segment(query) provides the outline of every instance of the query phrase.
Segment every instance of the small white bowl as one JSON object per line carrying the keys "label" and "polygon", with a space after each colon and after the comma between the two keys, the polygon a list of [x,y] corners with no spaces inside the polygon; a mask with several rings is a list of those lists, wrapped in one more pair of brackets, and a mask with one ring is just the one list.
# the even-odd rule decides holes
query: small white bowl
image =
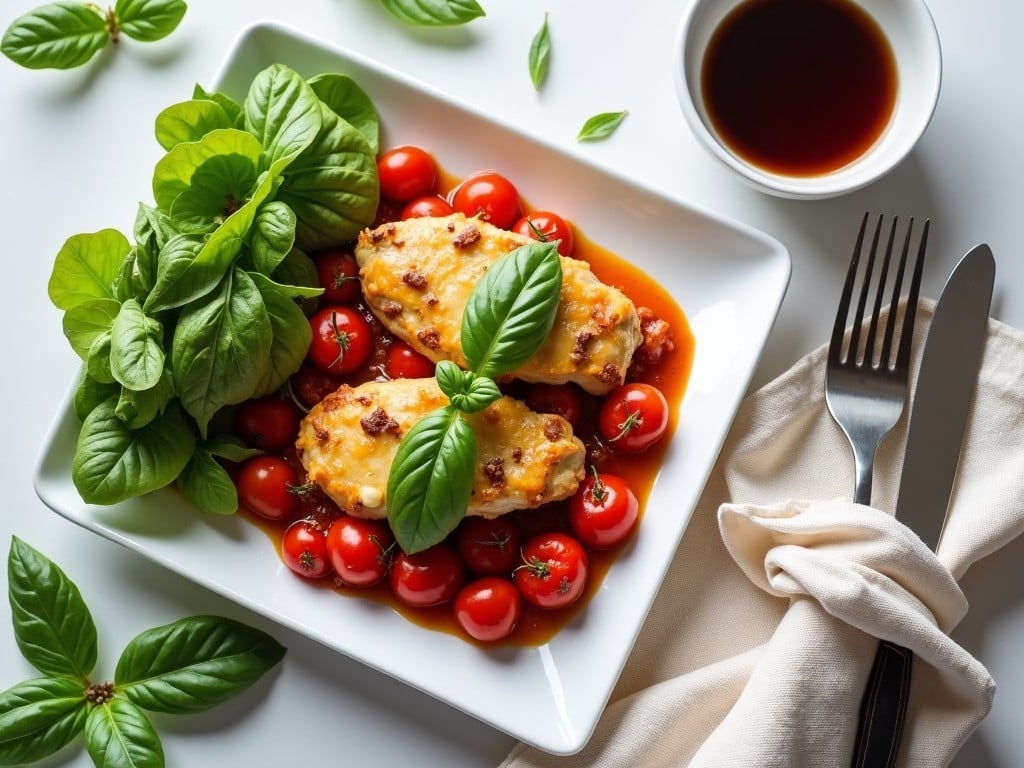
{"label": "small white bowl", "polygon": [[928,125],[938,100],[941,78],[941,51],[935,24],[923,0],[852,0],[872,17],[888,39],[896,61],[897,87],[894,111],[887,127],[872,147],[856,160],[832,172],[814,176],[788,176],[767,171],[739,157],[721,139],[709,118],[702,95],[701,70],[706,50],[714,32],[729,13],[744,0],[691,0],[678,32],[674,76],[677,93],[685,118],[699,141],[728,168],[757,190],[781,197],[799,199],[829,198],[854,191],[882,177],[898,165],[911,151]]}

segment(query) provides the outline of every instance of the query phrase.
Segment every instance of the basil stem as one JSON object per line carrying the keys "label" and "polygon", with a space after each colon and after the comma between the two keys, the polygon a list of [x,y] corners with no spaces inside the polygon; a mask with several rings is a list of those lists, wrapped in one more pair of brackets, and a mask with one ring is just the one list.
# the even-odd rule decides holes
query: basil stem
{"label": "basil stem", "polygon": [[529,73],[535,90],[539,90],[547,75],[551,48],[547,14],[545,13],[543,24],[532,40],[528,55]]}
{"label": "basil stem", "polygon": [[595,141],[604,139],[612,135],[629,113],[625,111],[599,113],[586,120],[576,138],[577,141]]}

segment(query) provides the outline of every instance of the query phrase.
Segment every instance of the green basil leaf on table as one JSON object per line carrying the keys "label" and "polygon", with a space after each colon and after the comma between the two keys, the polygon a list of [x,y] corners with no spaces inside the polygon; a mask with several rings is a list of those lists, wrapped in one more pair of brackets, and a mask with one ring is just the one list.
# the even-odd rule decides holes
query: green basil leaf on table
{"label": "green basil leaf on table", "polygon": [[553,325],[561,294],[562,271],[556,245],[552,243],[537,243],[519,247],[496,261],[473,289],[462,316],[461,343],[469,368],[479,375],[493,377],[512,371],[534,354],[548,336]]}
{"label": "green basil leaf on table", "polygon": [[144,428],[136,430],[129,429],[116,415],[117,397],[98,404],[83,422],[72,466],[72,479],[79,494],[87,503],[112,504],[164,487],[174,480],[186,465],[194,450],[195,438],[193,430],[174,402],[159,416]]}
{"label": "green basil leaf on table", "polygon": [[268,170],[280,160],[297,156],[316,138],[321,126],[320,102],[313,90],[296,72],[281,64],[275,64],[260,72],[253,80],[243,106],[246,130],[255,137],[262,148],[261,170]]}
{"label": "green basil leaf on table", "polygon": [[627,110],[617,112],[606,112],[597,114],[587,119],[576,137],[576,141],[595,141],[604,139],[612,135],[628,114]]}
{"label": "green basil leaf on table", "polygon": [[230,515],[236,512],[239,504],[236,486],[227,471],[216,461],[211,453],[202,446],[197,446],[190,460],[177,479],[177,487],[186,498],[204,513],[220,515]]}
{"label": "green basil leaf on table", "polygon": [[175,30],[181,21],[187,9],[186,3],[182,0],[117,0],[114,11],[121,31],[129,37],[144,42],[150,42],[162,39]]}
{"label": "green basil leaf on table", "polygon": [[251,231],[251,261],[256,270],[266,275],[270,276],[291,250],[294,244],[297,219],[293,210],[284,203],[276,200],[265,203],[256,214]]}
{"label": "green basil leaf on table", "polygon": [[63,332],[72,348],[81,359],[87,360],[92,346],[100,336],[111,331],[122,305],[114,299],[95,299],[78,304],[68,309],[62,319]]}
{"label": "green basil leaf on table", "polygon": [[39,761],[53,754],[68,744],[83,730],[88,712],[82,679],[60,676],[25,680],[0,693],[0,765],[22,765]]}
{"label": "green basil leaf on table", "polygon": [[472,489],[477,451],[475,433],[458,410],[451,406],[445,406],[430,413],[414,425],[400,443],[388,478],[387,497],[389,523],[402,550],[410,554],[421,551],[437,543],[454,530],[465,515]]}
{"label": "green basil leaf on table", "polygon": [[52,68],[67,69],[84,64],[107,45],[110,35],[106,18],[97,6],[78,2],[54,2],[39,7],[15,20],[7,29],[0,44],[0,51],[17,64],[34,69]]}
{"label": "green basil leaf on table", "polygon": [[93,619],[77,587],[61,569],[17,537],[12,537],[8,563],[9,596],[17,644],[26,660],[44,674],[54,676],[69,676],[83,680],[92,672],[97,660],[97,633]]}
{"label": "green basil leaf on table", "polygon": [[236,156],[247,159],[253,168],[258,167],[263,149],[258,139],[246,131],[233,128],[222,128],[209,131],[196,141],[180,143],[171,148],[155,165],[152,182],[153,195],[159,209],[167,213],[178,196],[189,190],[193,174],[207,161],[214,157],[225,156]]}
{"label": "green basil leaf on table", "polygon": [[256,386],[252,396],[258,397],[270,394],[281,388],[290,376],[301,367],[312,339],[312,329],[295,298],[316,296],[323,290],[281,285],[259,273],[250,273],[250,277],[259,291],[269,318],[272,336],[272,341],[268,355],[269,364],[264,375]]}
{"label": "green basil leaf on table", "polygon": [[475,0],[381,0],[383,7],[395,17],[406,23],[419,26],[446,26],[463,24],[485,15],[484,11]]}
{"label": "green basil leaf on table", "polygon": [[529,73],[535,89],[539,90],[548,73],[551,48],[547,14],[545,14],[543,24],[532,40],[528,56]]}
{"label": "green basil leaf on table", "polygon": [[111,284],[118,275],[121,264],[131,249],[129,242],[122,233],[113,229],[106,229],[93,233],[86,233],[74,235],[67,239],[57,254],[48,284],[48,294],[53,304],[59,309],[67,310],[79,304],[95,299],[115,299]]}
{"label": "green basil leaf on table", "polygon": [[135,704],[151,711],[173,713],[201,712],[237,694],[255,682],[283,658],[286,649],[264,632],[229,619],[211,616],[195,616],[141,633],[128,644],[118,661],[115,673],[116,688]]}
{"label": "green basil leaf on table", "polygon": [[97,768],[164,768],[164,754],[159,738],[151,722],[139,707],[127,699],[116,697],[89,710],[85,726],[85,741],[87,750]]}
{"label": "green basil leaf on table", "polygon": [[214,102],[224,110],[230,121],[230,127],[244,129],[244,112],[242,106],[239,102],[227,95],[219,92],[207,92],[198,82],[194,87],[192,97],[193,100],[201,100]]}
{"label": "green basil leaf on table", "polygon": [[435,376],[439,387],[456,409],[464,413],[474,413],[484,409],[497,400],[501,398],[502,394],[497,384],[489,377],[476,375],[469,371],[464,371],[451,361],[441,361],[437,364]]}
{"label": "green basil leaf on table", "polygon": [[312,78],[307,82],[320,100],[339,117],[348,122],[360,132],[367,141],[374,156],[379,152],[379,117],[375,105],[363,89],[350,77],[337,73],[325,73]]}
{"label": "green basil leaf on table", "polygon": [[143,428],[164,412],[175,395],[172,373],[169,366],[171,361],[165,361],[165,366],[162,374],[156,385],[148,389],[138,391],[122,386],[117,394],[118,400],[114,414],[131,430]]}
{"label": "green basil leaf on table", "polygon": [[137,391],[144,391],[156,386],[164,373],[163,327],[160,322],[146,315],[138,301],[130,298],[122,304],[112,326],[111,349],[111,370],[115,379],[125,387]]}

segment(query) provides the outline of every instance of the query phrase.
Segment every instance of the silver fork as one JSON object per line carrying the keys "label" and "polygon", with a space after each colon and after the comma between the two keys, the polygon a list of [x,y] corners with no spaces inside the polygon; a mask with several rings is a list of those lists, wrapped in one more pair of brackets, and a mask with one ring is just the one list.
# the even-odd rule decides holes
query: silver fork
{"label": "silver fork", "polygon": [[[881,440],[892,430],[902,415],[907,397],[911,341],[922,276],[929,224],[925,221],[913,269],[907,301],[901,312],[899,304],[910,248],[913,218],[909,223],[895,272],[884,328],[880,328],[883,305],[892,259],[898,220],[893,217],[883,258],[875,281],[876,260],[884,216],[878,217],[864,269],[863,284],[857,303],[848,344],[844,342],[853,291],[858,275],[869,215],[864,214],[837,311],[827,359],[825,387],[826,404],[832,417],[845,433],[852,447],[855,461],[855,503],[870,504],[874,458]],[[862,344],[862,328],[873,282],[875,286],[872,310],[866,334]]]}

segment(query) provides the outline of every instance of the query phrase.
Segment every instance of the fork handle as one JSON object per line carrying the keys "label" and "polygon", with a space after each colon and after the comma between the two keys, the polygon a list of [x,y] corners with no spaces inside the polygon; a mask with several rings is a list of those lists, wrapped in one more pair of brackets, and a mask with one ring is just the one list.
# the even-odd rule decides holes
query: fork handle
{"label": "fork handle", "polygon": [[906,717],[910,688],[913,660],[913,655],[910,650],[887,641],[880,641],[861,704],[851,768],[890,768],[895,765]]}

